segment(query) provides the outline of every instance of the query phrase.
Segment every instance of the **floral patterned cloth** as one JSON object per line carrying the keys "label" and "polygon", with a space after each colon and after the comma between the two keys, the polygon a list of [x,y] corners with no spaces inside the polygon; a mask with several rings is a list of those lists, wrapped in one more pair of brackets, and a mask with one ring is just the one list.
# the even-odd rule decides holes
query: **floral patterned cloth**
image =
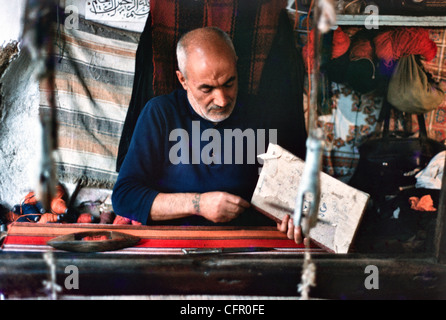
{"label": "floral patterned cloth", "polygon": [[318,126],[322,128],[325,136],[325,144],[323,158],[323,171],[340,180],[347,183],[355,171],[359,158],[358,146],[365,140],[367,136],[374,132],[377,123],[383,100],[382,96],[378,96],[371,94],[359,94],[354,91],[345,85],[333,83],[332,113],[328,115],[319,116],[318,121]]}

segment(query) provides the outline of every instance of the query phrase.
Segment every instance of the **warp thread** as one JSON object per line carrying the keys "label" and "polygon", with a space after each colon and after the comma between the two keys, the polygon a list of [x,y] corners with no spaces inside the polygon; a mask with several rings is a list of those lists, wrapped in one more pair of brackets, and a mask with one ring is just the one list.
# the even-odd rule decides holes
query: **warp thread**
{"label": "warp thread", "polygon": [[298,290],[301,294],[301,300],[308,300],[309,296],[310,288],[316,286],[316,267],[314,263],[311,258],[311,255],[307,246],[305,253],[303,268],[301,278],[301,282],[298,287]]}

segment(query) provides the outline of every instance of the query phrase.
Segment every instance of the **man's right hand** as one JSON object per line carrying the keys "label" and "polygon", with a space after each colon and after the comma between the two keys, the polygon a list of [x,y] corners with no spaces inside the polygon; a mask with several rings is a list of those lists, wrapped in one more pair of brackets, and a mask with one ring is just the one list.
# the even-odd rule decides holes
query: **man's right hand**
{"label": "man's right hand", "polygon": [[153,202],[150,214],[150,219],[154,221],[162,221],[187,217],[193,215],[199,215],[215,223],[224,223],[232,220],[242,213],[246,208],[250,207],[250,203],[238,196],[225,192],[214,191],[216,192],[196,193],[159,193]]}
{"label": "man's right hand", "polygon": [[195,194],[193,201],[194,207],[196,214],[201,216],[215,223],[224,223],[233,220],[248,208],[250,207],[250,203],[238,196],[225,192],[218,192],[209,192],[201,194]]}

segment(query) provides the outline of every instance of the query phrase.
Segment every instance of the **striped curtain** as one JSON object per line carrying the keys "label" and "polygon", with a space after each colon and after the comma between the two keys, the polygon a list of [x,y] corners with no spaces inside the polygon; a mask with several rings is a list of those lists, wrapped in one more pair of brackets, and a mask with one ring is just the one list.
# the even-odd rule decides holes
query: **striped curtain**
{"label": "striped curtain", "polygon": [[[140,34],[117,29],[109,28],[80,18],[78,29],[67,30],[60,24],[56,48],[56,70],[55,79],[56,111],[58,122],[58,149],[56,159],[60,182],[77,183],[81,178],[85,186],[111,189],[117,176],[115,169],[118,145],[131,96],[135,64],[135,55]],[[47,96],[48,88],[46,82],[40,82],[40,111],[45,112],[49,107]]]}

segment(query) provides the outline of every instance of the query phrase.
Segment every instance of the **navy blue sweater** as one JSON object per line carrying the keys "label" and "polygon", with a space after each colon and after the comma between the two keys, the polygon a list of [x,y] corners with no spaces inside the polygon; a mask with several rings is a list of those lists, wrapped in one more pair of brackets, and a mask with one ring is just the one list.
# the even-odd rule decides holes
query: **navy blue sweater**
{"label": "navy blue sweater", "polygon": [[[249,202],[257,182],[260,166],[256,156],[266,151],[270,136],[264,116],[252,112],[253,105],[239,99],[231,116],[227,119],[215,125],[199,116],[192,108],[188,101],[186,91],[179,89],[170,94],[151,99],[142,111],[138,119],[129,149],[121,168],[112,195],[113,208],[116,214],[147,224],[157,224],[150,220],[150,211],[154,200],[158,193],[169,193],[223,191],[240,196]],[[250,208],[228,225],[273,225],[271,220]],[[213,225],[213,223],[197,216],[169,221],[161,224],[202,225]],[[244,141],[235,141],[234,136],[239,137],[245,133]],[[256,137],[252,139],[252,132]],[[238,149],[241,144],[243,149]]]}

